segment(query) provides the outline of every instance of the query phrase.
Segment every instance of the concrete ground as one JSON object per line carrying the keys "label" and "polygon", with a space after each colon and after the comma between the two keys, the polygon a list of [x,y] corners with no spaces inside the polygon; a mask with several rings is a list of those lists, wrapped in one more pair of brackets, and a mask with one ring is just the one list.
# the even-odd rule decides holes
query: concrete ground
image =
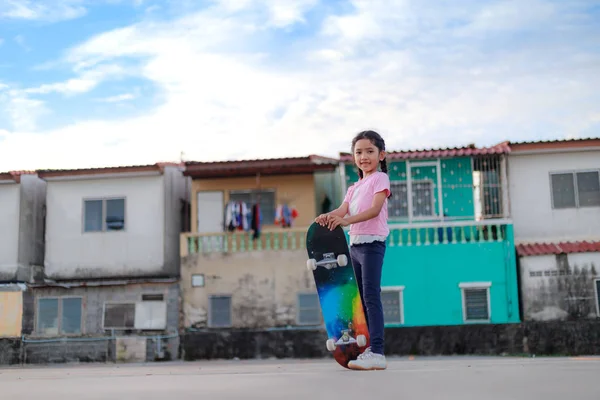
{"label": "concrete ground", "polygon": [[0,399],[88,400],[95,399],[127,400],[250,399],[281,399],[285,396],[294,399],[312,399],[375,400],[379,399],[508,400],[528,399],[559,400],[600,399],[600,357],[565,358],[418,357],[416,358],[390,358],[388,370],[363,372],[342,369],[332,360],[274,360],[179,362],[136,365],[70,365],[35,367],[30,366],[0,369]]}

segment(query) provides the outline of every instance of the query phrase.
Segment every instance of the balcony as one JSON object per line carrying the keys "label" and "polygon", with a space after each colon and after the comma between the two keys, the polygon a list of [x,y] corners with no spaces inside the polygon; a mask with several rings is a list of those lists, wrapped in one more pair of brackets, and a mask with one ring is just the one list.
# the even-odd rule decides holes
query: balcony
{"label": "balcony", "polygon": [[[500,242],[509,239],[512,234],[506,230],[512,227],[512,221],[504,219],[495,220],[444,222],[413,224],[390,224],[390,234],[388,238],[388,247],[434,246],[447,245]],[[253,232],[194,233],[182,233],[181,238],[181,257],[193,254],[222,253],[237,253],[263,251],[296,250],[305,249],[306,226],[286,229],[273,229],[263,231],[258,239],[253,239]]]}

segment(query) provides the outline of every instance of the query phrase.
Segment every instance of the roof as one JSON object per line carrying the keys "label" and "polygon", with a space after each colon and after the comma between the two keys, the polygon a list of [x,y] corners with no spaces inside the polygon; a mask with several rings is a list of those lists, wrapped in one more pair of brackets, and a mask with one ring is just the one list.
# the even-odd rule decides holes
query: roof
{"label": "roof", "polygon": [[579,253],[594,252],[600,252],[600,241],[578,241],[574,242],[543,243],[532,243],[518,244],[516,247],[519,256],[538,256],[543,255]]}
{"label": "roof", "polygon": [[551,140],[541,141],[506,142],[505,142],[510,148],[511,153],[532,152],[530,151],[551,152],[555,151],[558,152],[568,149],[586,149],[593,148],[600,149],[600,138],[576,138],[574,139]]}
{"label": "roof", "polygon": [[[399,151],[388,151],[386,155],[387,160],[423,159],[460,157],[463,156],[472,156],[496,154],[505,154],[511,152],[507,142],[504,142],[491,147],[476,148],[473,144],[467,146],[461,147],[434,149],[413,150]],[[352,154],[345,152],[347,153],[340,153],[340,159],[345,162],[352,161]]]}
{"label": "roof", "polygon": [[304,157],[295,157],[231,161],[203,162],[190,161],[185,163],[186,168],[185,175],[197,179],[233,177],[264,175],[283,175],[306,174],[312,173],[318,171],[334,171],[340,161],[335,159],[316,155],[311,155]]}
{"label": "roof", "polygon": [[8,171],[10,172],[6,172],[0,173],[0,182],[2,182],[11,181],[16,183],[20,183],[21,177],[23,175],[34,175],[37,173],[34,171]]}
{"label": "roof", "polygon": [[158,174],[162,174],[166,166],[183,166],[182,163],[159,162],[154,164],[144,165],[118,166],[108,167],[73,169],[50,169],[37,171],[39,177],[45,180],[79,179],[88,179],[91,177],[101,178],[99,177],[110,177],[116,175],[123,175],[130,176],[135,175]]}

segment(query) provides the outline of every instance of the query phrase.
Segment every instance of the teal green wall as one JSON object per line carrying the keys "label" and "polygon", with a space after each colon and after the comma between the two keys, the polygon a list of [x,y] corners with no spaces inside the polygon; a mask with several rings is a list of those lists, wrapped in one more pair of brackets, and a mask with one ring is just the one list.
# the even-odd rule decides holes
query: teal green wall
{"label": "teal green wall", "polygon": [[[441,172],[432,166],[419,166],[418,162],[436,162],[436,159],[411,161],[411,172],[414,179],[421,179],[432,180],[435,186],[434,195],[434,219],[439,217],[438,173],[441,173],[441,178],[443,202],[443,212],[445,216],[454,220],[472,220],[475,216],[475,211],[473,185],[473,172],[471,158],[467,157],[440,159]],[[407,165],[406,161],[388,162],[388,174],[391,181],[406,181]],[[345,168],[346,180],[346,188],[358,180],[357,168],[352,164],[346,164]],[[407,222],[407,219],[396,219],[390,213],[390,222]],[[421,219],[417,222],[428,222],[433,219]]]}
{"label": "teal green wall", "polygon": [[403,246],[387,246],[382,279],[382,287],[391,286],[404,286],[403,296],[404,306],[404,326],[445,325],[464,324],[460,283],[477,282],[491,282],[490,295],[491,323],[506,323],[519,322],[516,266],[512,225],[506,225],[501,241],[493,241],[478,235],[471,242],[463,243],[461,235],[454,235],[451,244],[423,245],[408,244],[403,240]]}

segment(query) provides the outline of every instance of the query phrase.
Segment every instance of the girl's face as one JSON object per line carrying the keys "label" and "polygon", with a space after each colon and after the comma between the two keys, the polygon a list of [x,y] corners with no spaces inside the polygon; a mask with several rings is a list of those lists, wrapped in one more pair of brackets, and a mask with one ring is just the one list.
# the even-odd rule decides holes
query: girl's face
{"label": "girl's face", "polygon": [[365,177],[377,171],[378,163],[385,158],[385,152],[381,151],[368,139],[361,139],[356,142],[354,150],[354,160],[357,166],[362,170]]}

